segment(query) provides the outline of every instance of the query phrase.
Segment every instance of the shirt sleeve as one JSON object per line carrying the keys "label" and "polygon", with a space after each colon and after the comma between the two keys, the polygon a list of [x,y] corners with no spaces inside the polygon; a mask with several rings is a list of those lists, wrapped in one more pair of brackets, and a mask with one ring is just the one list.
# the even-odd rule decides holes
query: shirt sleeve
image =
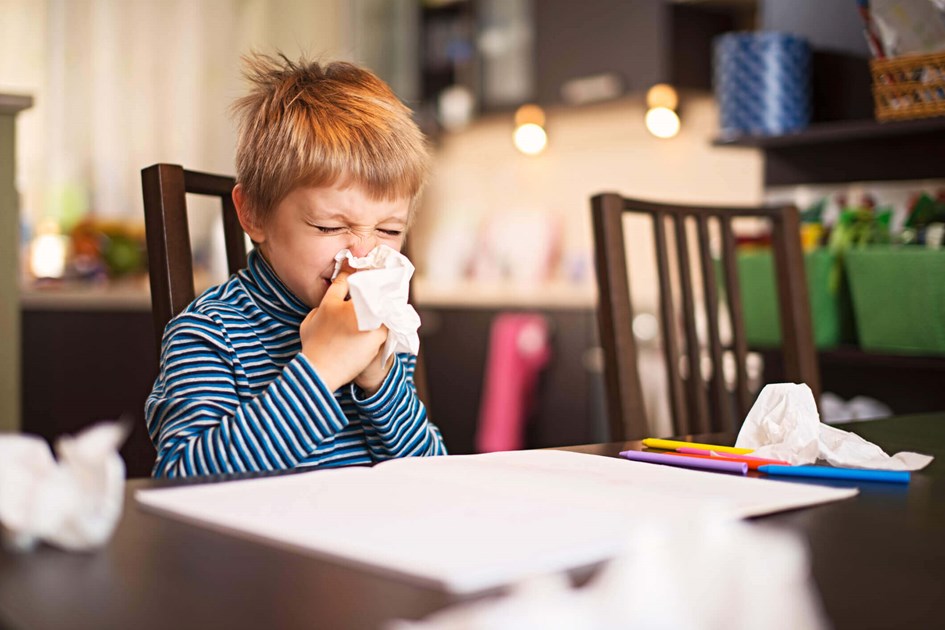
{"label": "shirt sleeve", "polygon": [[417,394],[413,379],[416,356],[404,353],[398,354],[388,375],[378,391],[368,398],[360,398],[361,390],[352,384],[352,394],[367,441],[368,449],[373,460],[377,462],[399,457],[443,455],[447,454],[439,429],[428,419],[426,409]]}
{"label": "shirt sleeve", "polygon": [[237,378],[245,379],[244,366],[237,366],[223,326],[209,315],[186,313],[169,324],[162,346],[161,369],[153,389],[145,404],[145,412],[149,433],[158,451],[153,475],[169,477],[276,470],[294,467],[347,426],[349,422],[335,398],[318,376],[311,364],[300,354],[291,360],[264,390],[250,399],[238,395]]}

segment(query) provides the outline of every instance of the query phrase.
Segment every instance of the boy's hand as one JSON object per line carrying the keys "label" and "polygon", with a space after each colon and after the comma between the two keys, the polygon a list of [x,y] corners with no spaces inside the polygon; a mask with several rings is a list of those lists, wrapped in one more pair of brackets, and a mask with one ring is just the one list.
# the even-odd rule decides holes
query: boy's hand
{"label": "boy's hand", "polygon": [[[302,353],[311,363],[328,388],[334,391],[367,371],[366,384],[371,384],[376,380],[377,372],[370,367],[373,362],[380,362],[378,354],[386,340],[388,332],[386,326],[372,331],[359,331],[353,304],[345,299],[348,294],[348,271],[342,271],[335,278],[318,307],[307,316],[300,326]],[[387,374],[386,370],[375,386],[375,392]]]}
{"label": "boy's hand", "polygon": [[354,381],[364,392],[368,396],[375,394],[383,383],[391,368],[395,357],[393,354],[389,357],[386,363],[382,363],[383,345],[377,354],[364,371],[356,377]]}

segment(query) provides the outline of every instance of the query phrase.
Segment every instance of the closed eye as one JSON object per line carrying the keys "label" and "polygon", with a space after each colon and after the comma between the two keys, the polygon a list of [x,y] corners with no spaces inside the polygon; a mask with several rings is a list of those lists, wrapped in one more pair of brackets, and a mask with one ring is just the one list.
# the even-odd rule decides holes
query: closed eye
{"label": "closed eye", "polygon": [[340,232],[344,228],[340,227],[336,227],[322,226],[310,224],[320,232],[326,234],[335,234]]}
{"label": "closed eye", "polygon": [[393,238],[399,237],[403,233],[402,230],[380,229],[377,230],[386,236]]}

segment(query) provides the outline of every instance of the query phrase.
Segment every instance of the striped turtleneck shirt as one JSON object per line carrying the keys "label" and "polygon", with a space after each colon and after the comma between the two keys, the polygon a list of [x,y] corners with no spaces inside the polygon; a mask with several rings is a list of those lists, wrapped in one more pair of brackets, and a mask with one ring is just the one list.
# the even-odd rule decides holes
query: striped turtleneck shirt
{"label": "striped turtleneck shirt", "polygon": [[331,393],[301,351],[299,326],[311,309],[291,293],[256,250],[249,254],[247,267],[224,283],[206,291],[168,324],[163,337],[160,372],[144,408],[149,432],[158,452],[153,475],[171,477],[375,463],[398,457],[446,454],[438,428],[427,419],[426,409],[418,397],[412,380],[416,356],[399,353],[379,391],[367,398],[353,382]]}

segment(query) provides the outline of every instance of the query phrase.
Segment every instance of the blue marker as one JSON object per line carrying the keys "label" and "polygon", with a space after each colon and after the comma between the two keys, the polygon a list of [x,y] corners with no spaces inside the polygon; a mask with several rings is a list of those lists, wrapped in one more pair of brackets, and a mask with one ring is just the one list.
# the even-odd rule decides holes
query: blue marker
{"label": "blue marker", "polygon": [[910,473],[906,471],[895,471],[860,469],[810,465],[806,466],[763,465],[758,467],[758,471],[775,476],[788,476],[861,481],[867,481],[908,484],[910,480]]}

